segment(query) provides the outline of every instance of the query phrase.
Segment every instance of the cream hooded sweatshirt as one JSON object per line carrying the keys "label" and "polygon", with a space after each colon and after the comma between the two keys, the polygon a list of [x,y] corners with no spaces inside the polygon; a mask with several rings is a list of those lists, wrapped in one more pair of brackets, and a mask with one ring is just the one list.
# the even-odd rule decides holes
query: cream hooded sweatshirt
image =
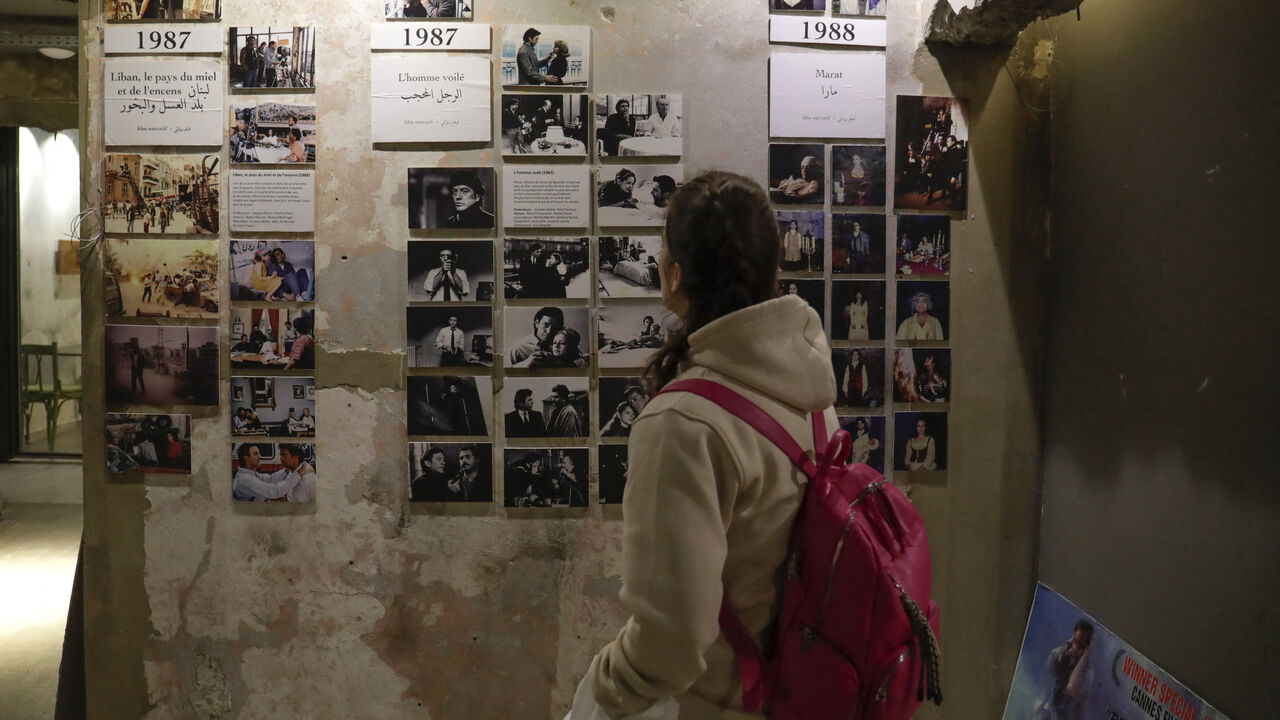
{"label": "cream hooded sweatshirt", "polygon": [[[628,479],[623,502],[624,524],[623,582],[620,598],[632,615],[616,639],[599,652],[588,671],[597,703],[615,719],[640,712],[661,698],[675,696],[681,707],[680,720],[762,718],[741,711],[741,686],[731,649],[719,632],[718,617],[723,591],[759,645],[763,630],[773,621],[777,599],[776,572],[785,559],[790,528],[802,497],[805,478],[779,449],[745,423],[709,401],[689,393],[666,393],[653,398],[634,424],[630,437]],[[784,296],[721,317],[690,335],[690,363],[678,378],[705,378],[720,382],[751,400],[777,419],[806,450],[814,449],[811,412],[823,411],[829,434],[836,428],[835,383],[823,327],[816,313],[798,296]]]}

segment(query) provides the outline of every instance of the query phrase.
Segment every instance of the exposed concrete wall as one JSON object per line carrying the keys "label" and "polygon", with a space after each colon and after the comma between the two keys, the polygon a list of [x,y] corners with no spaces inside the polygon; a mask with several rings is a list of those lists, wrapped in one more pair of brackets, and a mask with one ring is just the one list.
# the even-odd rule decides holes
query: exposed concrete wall
{"label": "exposed concrete wall", "polygon": [[46,130],[63,130],[78,127],[77,100],[77,63],[75,59],[54,60],[32,52],[0,52],[0,78],[5,79],[0,85],[0,125],[40,128]]}
{"label": "exposed concrete wall", "polygon": [[[494,150],[373,152],[369,145],[368,24],[381,21],[371,4],[321,0],[297,10],[226,0],[223,24],[316,24],[319,28],[316,102],[323,131],[317,175],[318,415],[343,422],[321,427],[321,496],[315,508],[236,507],[230,497],[229,440],[225,412],[200,415],[194,422],[193,475],[178,482],[123,483],[104,479],[100,430],[86,423],[86,578],[89,607],[90,705],[93,717],[211,718],[370,717],[559,717],[594,650],[613,637],[623,618],[616,599],[621,541],[617,512],[529,515],[491,507],[433,512],[406,503],[403,291],[407,166],[498,163]],[[955,366],[951,461],[946,483],[916,486],[914,495],[930,526],[948,661],[943,678],[948,706],[920,717],[994,717],[1002,704],[1030,594],[1038,463],[1035,364],[1040,338],[1038,216],[1021,208],[1040,203],[1034,126],[1015,93],[999,52],[951,55],[944,66],[920,45],[923,11],[904,1],[890,20],[890,113],[895,93],[966,94],[973,103],[971,217],[954,225],[953,313]],[[691,0],[681,3],[618,3],[605,21],[602,1],[479,3],[477,21],[593,26],[593,91],[671,91],[685,94],[686,172],[717,166],[765,179],[767,158],[766,3],[758,0]],[[101,162],[100,58],[86,46],[86,201],[92,203]],[[99,272],[85,271],[86,318],[101,317]],[[101,355],[91,361],[88,413],[102,413]],[[101,347],[101,327],[86,319],[86,348]],[[96,37],[95,21],[86,14],[84,35]]]}
{"label": "exposed concrete wall", "polygon": [[1275,4],[1250,5],[1248,12],[1227,12],[1194,0],[1086,2],[1081,19],[1054,20],[1061,60],[1055,80],[1052,310],[1046,403],[1042,577],[1232,718],[1280,717],[1280,618],[1274,600],[1280,593],[1280,490],[1275,432],[1280,390],[1269,378],[1280,364],[1275,315],[1280,293],[1273,269],[1276,223],[1274,134],[1280,55],[1273,40],[1280,13]]}

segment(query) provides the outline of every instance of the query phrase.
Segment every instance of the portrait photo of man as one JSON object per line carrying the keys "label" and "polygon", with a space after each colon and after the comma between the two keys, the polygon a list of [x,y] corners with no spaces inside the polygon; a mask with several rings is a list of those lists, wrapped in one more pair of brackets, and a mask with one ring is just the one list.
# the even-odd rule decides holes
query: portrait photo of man
{"label": "portrait photo of man", "polygon": [[408,169],[409,227],[416,229],[480,230],[495,228],[493,209],[494,170],[490,168],[471,167],[467,168],[412,168]]}

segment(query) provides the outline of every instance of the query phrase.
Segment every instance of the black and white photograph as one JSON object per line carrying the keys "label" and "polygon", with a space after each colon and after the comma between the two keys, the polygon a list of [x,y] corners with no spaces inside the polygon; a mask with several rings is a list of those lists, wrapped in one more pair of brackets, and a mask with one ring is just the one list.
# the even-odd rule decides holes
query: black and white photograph
{"label": "black and white photograph", "polygon": [[588,96],[584,94],[524,94],[506,93],[501,96],[502,110],[502,153],[506,156],[533,155],[543,158],[549,156],[583,157],[587,156],[588,128]]}
{"label": "black and white photograph", "polygon": [[783,253],[780,259],[779,270],[788,273],[822,275],[825,263],[825,214],[821,211],[777,211],[775,215],[782,244]]}
{"label": "black and white photograph", "polygon": [[823,280],[815,279],[781,278],[778,284],[778,295],[796,295],[804,299],[815,311],[825,326],[825,285]]}
{"label": "black and white photograph", "polygon": [[408,168],[408,215],[409,227],[415,229],[445,229],[450,230],[491,229],[495,227],[494,211],[495,173],[492,167],[463,167],[459,168]]}
{"label": "black and white photograph", "polygon": [[943,212],[964,212],[967,208],[968,154],[968,125],[964,100],[948,97],[897,96],[894,205],[898,209]]}
{"label": "black and white photograph", "polygon": [[218,328],[210,326],[162,326],[106,325],[105,330],[105,397],[108,404],[167,406],[210,406],[218,404],[219,354]]}
{"label": "black and white photograph", "polygon": [[108,21],[116,22],[142,20],[215,20],[221,17],[221,0],[180,0],[176,2],[172,0],[108,0],[102,7]]}
{"label": "black and white photograph", "polygon": [[896,339],[910,341],[946,341],[949,336],[949,282],[911,281],[898,281],[897,287]]}
{"label": "black and white photograph", "polygon": [[228,53],[230,88],[234,90],[262,89],[278,92],[294,89],[315,89],[315,27],[267,26],[239,26],[230,28]]}
{"label": "black and white photograph", "polygon": [[240,241],[232,240],[230,244],[230,277],[231,298],[233,302],[276,301],[311,302],[315,301],[315,246],[312,241],[298,240],[272,240]]}
{"label": "black and white photograph", "polygon": [[825,181],[824,158],[824,147],[820,144],[769,144],[769,191],[771,200],[776,204],[790,204],[823,205]]}
{"label": "black and white photograph", "polygon": [[493,242],[485,240],[462,241],[411,240],[408,244],[407,289],[409,302],[453,303],[458,302],[491,302],[494,297]]}
{"label": "black and white photograph", "polygon": [[610,166],[600,168],[597,177],[597,223],[602,226],[625,227],[658,227],[664,223],[669,199],[684,181],[683,165],[629,165],[625,167]]}
{"label": "black and white photograph", "polygon": [[105,156],[103,167],[103,200],[102,207],[104,232],[111,234],[147,235],[152,234],[195,235],[216,235],[219,230],[219,155],[178,155],[111,153]]}
{"label": "black and white photograph", "polygon": [[892,374],[894,401],[904,403],[946,403],[950,401],[951,350],[930,348],[896,348],[893,352],[894,358]]}
{"label": "black and white photograph", "polygon": [[591,30],[585,26],[538,25],[507,25],[503,27],[501,45],[502,57],[501,74],[503,86],[547,86],[587,88],[590,76]]}
{"label": "black and white photograph", "polygon": [[948,276],[950,267],[950,217],[946,215],[911,214],[897,216],[896,270],[899,277],[914,276]]}
{"label": "black and white photograph", "polygon": [[408,434],[416,436],[489,437],[493,431],[493,384],[490,376],[411,376],[407,377]]}
{"label": "black and white photograph", "polygon": [[229,131],[228,143],[230,162],[234,164],[251,164],[260,163],[314,165],[316,158],[317,137],[316,106],[312,104],[269,102],[232,104],[232,126]]}
{"label": "black and white photograph", "polygon": [[231,311],[230,330],[230,361],[233,369],[313,370],[315,366],[314,319],[314,309],[293,307],[263,308],[233,307]]}
{"label": "black and white photograph", "polygon": [[406,308],[407,352],[409,368],[454,367],[492,367],[494,354],[493,314],[491,307],[471,306],[452,307],[417,306]]}
{"label": "black and white photograph", "polygon": [[664,94],[598,95],[595,100],[596,136],[597,154],[599,158],[640,156],[659,157],[680,157],[683,153],[683,104],[681,94]]}
{"label": "black and white photograph", "polygon": [[638,377],[607,377],[600,377],[598,387],[600,436],[603,440],[628,438],[633,424],[646,405],[649,399],[643,379]]}
{"label": "black and white photograph", "polygon": [[589,238],[585,237],[542,237],[538,238],[507,238],[503,243],[504,295],[506,299],[562,299],[566,298],[585,299],[591,296],[591,284]]}
{"label": "black and white photograph", "polygon": [[655,351],[662,347],[670,333],[679,329],[680,323],[677,317],[660,305],[624,306],[613,305],[598,310],[598,355],[601,368],[644,368]]}
{"label": "black and white photograph", "polygon": [[556,438],[584,442],[591,436],[590,415],[589,380],[585,377],[507,377],[503,388],[500,403],[504,418],[505,434],[507,438]]}
{"label": "black and white photograph", "polygon": [[834,14],[845,15],[874,16],[885,17],[889,0],[832,0]]}
{"label": "black and white photograph", "polygon": [[189,474],[191,470],[191,415],[181,414],[114,413],[109,411],[106,415],[105,434],[107,471],[112,474],[146,473],[169,474]]}
{"label": "black and white photograph", "polygon": [[884,340],[886,336],[886,282],[873,280],[837,280],[832,283],[832,340],[856,342],[868,340]]}
{"label": "black and white photograph", "polygon": [[947,412],[895,412],[894,417],[894,469],[901,471],[933,471],[946,469],[948,421]]}
{"label": "black and white photograph", "polygon": [[621,504],[626,484],[628,465],[628,445],[602,445],[597,448],[599,472],[599,504]]}
{"label": "black and white photograph", "polygon": [[257,436],[279,438],[302,437],[315,437],[317,428],[315,382],[313,377],[280,376],[242,376],[231,378],[231,435],[238,437]]}
{"label": "black and white photograph", "polygon": [[130,317],[167,317],[217,320],[219,311],[218,245],[216,240],[109,238],[102,242],[102,260],[104,272],[104,293],[107,316],[111,318]]}
{"label": "black and white photograph", "polygon": [[491,443],[449,443],[409,442],[409,499],[413,502],[493,502],[492,447]]}
{"label": "black and white photograph", "polygon": [[308,504],[316,502],[318,480],[315,444],[311,443],[239,442],[232,444],[232,461],[233,499],[239,502],[283,502]]}
{"label": "black and white photograph", "polygon": [[589,451],[585,448],[553,448],[545,449],[507,448],[504,452],[504,506],[514,508],[587,507],[589,502]]}
{"label": "black and white photograph", "polygon": [[777,11],[825,11],[827,6],[827,0],[768,0],[770,9]]}
{"label": "black and white photograph", "polygon": [[840,428],[848,432],[852,440],[849,457],[845,461],[851,464],[865,464],[883,474],[885,469],[886,436],[885,432],[886,422],[884,416],[838,416]]}
{"label": "black and white photograph", "polygon": [[474,7],[477,0],[383,0],[385,18],[424,19],[444,19],[467,20],[473,17]]}
{"label": "black and white photograph", "polygon": [[602,300],[639,297],[657,300],[661,299],[661,287],[658,265],[662,249],[661,236],[604,236],[599,238],[598,259],[599,295]]}
{"label": "black and white photograph", "polygon": [[833,145],[832,150],[831,202],[833,207],[849,206],[860,207],[884,207],[886,203],[886,150],[884,145]]}
{"label": "black and white photograph", "polygon": [[509,369],[541,369],[584,370],[590,366],[589,332],[590,328],[590,311],[586,306],[507,306],[504,317],[505,367]]}
{"label": "black and white photograph", "polygon": [[832,213],[832,274],[885,276],[886,271],[886,215],[880,214]]}
{"label": "black and white photograph", "polygon": [[837,348],[832,350],[832,364],[837,386],[837,394],[836,405],[846,407],[882,407],[885,403],[885,382],[886,372],[884,348]]}

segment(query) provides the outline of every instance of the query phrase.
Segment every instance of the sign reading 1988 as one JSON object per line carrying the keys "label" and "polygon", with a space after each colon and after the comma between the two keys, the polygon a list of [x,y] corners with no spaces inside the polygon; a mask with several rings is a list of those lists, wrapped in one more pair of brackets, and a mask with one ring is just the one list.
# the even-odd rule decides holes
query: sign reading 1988
{"label": "sign reading 1988", "polygon": [[472,50],[489,51],[491,47],[491,35],[490,24],[462,23],[434,23],[390,23],[373,25],[371,50],[432,51],[465,51]]}
{"label": "sign reading 1988", "polygon": [[225,39],[216,25],[201,25],[191,24],[177,25],[149,24],[151,25],[111,26],[105,27],[104,42],[106,54],[187,54],[222,53]]}
{"label": "sign reading 1988", "polygon": [[828,18],[772,16],[770,20],[770,43],[828,44],[882,48],[886,46],[886,23],[884,18]]}

